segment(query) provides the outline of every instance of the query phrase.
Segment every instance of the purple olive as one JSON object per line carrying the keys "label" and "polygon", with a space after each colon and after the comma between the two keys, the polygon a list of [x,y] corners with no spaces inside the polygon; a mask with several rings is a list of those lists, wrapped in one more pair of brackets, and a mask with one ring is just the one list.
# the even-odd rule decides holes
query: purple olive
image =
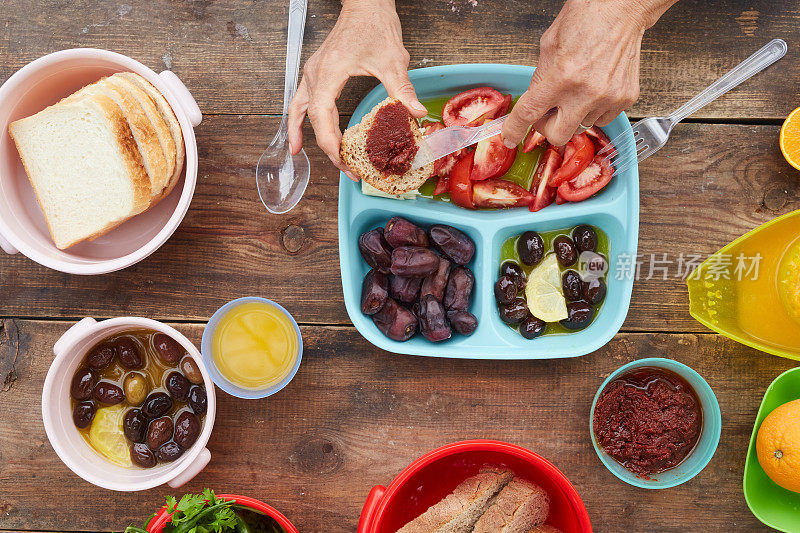
{"label": "purple olive", "polygon": [[86,357],[86,365],[95,370],[100,370],[107,367],[112,362],[116,355],[116,349],[114,345],[103,343],[93,348]]}
{"label": "purple olive", "polygon": [[172,419],[168,416],[163,416],[150,422],[147,431],[147,443],[150,449],[157,449],[165,443],[172,439],[173,431],[174,427]]}
{"label": "purple olive", "polygon": [[89,401],[84,401],[76,404],[73,410],[73,421],[75,426],[80,429],[88,427],[93,420],[96,413],[96,408],[93,402]]}
{"label": "purple olive", "polygon": [[379,312],[372,316],[373,321],[380,331],[389,338],[398,341],[403,341],[407,340],[413,336],[417,329],[418,319],[411,311],[400,305],[390,297]]}
{"label": "purple olive", "polygon": [[575,330],[581,329],[587,326],[591,323],[593,316],[593,309],[591,305],[586,302],[581,300],[582,301],[570,302],[567,305],[568,317],[560,322],[566,329]]}
{"label": "purple olive", "polygon": [[443,301],[444,305],[447,310],[467,310],[469,306],[469,301],[474,285],[474,277],[471,271],[467,267],[459,266],[451,271],[447,284]]}
{"label": "purple olive", "polygon": [[572,239],[566,236],[562,235],[555,238],[553,242],[553,247],[558,263],[563,267],[574,265],[578,258],[578,252]]}
{"label": "purple olive", "polygon": [[416,277],[411,277],[397,276],[393,275],[390,279],[390,296],[396,300],[406,303],[412,303],[417,299],[422,282],[422,278]]}
{"label": "purple olive", "polygon": [[520,236],[517,243],[517,250],[521,261],[525,264],[531,266],[536,266],[541,262],[544,256],[544,242],[540,235],[534,231],[525,231]]}
{"label": "purple olive", "polygon": [[97,383],[97,376],[90,368],[84,368],[79,370],[74,374],[70,390],[70,394],[74,400],[82,401],[90,399]]}
{"label": "purple olive", "polygon": [[579,274],[574,270],[566,270],[562,276],[562,289],[565,298],[570,301],[575,301],[582,298],[583,286],[583,282],[581,279]]}
{"label": "purple olive", "polygon": [[165,415],[173,406],[173,401],[169,394],[160,391],[158,392],[154,392],[147,396],[141,408],[141,411],[144,416],[149,419],[154,419]]}
{"label": "purple olive", "polygon": [[520,297],[516,297],[511,303],[499,305],[499,314],[502,321],[510,325],[518,324],[528,317],[530,314],[526,301]]}
{"label": "purple olive", "polygon": [[581,252],[588,251],[595,252],[597,249],[597,244],[598,240],[596,232],[592,226],[583,224],[575,227],[572,232],[572,237],[577,249]]}
{"label": "purple olive", "polygon": [[136,442],[131,445],[130,454],[132,462],[138,466],[144,468],[151,468],[155,466],[157,462],[156,457],[152,450],[145,444]]}
{"label": "purple olive", "polygon": [[179,444],[182,448],[187,449],[192,446],[197,439],[200,433],[200,422],[196,415],[188,411],[183,411],[177,418],[175,422],[174,437],[175,442]]}
{"label": "purple olive", "polygon": [[433,295],[438,301],[442,302],[450,271],[451,265],[450,261],[442,257],[440,260],[437,270],[424,278],[419,296],[421,298],[428,294]]}
{"label": "purple olive", "polygon": [[526,275],[522,268],[514,261],[505,261],[500,268],[500,276],[507,276],[511,277],[517,287],[518,290],[524,290],[526,285]]}
{"label": "purple olive", "polygon": [[187,401],[189,406],[198,418],[206,413],[207,407],[207,395],[205,390],[202,386],[196,385],[190,389]]}
{"label": "purple olive", "polygon": [[428,247],[428,238],[424,230],[407,220],[401,217],[393,217],[388,222],[385,227],[383,234],[385,239],[391,247],[395,248],[403,246],[409,246]]}
{"label": "purple olive", "polygon": [[165,462],[170,462],[174,461],[180,457],[185,450],[174,441],[170,441],[161,446],[156,452],[156,456],[160,461]]}
{"label": "purple olive", "polygon": [[140,369],[144,367],[144,360],[141,348],[138,343],[130,337],[124,336],[116,339],[115,346],[120,364],[127,369],[132,370]]}
{"label": "purple olive", "polygon": [[476,317],[471,312],[460,310],[456,310],[452,311],[449,311],[447,316],[453,329],[462,336],[470,336],[477,329],[478,321]]}
{"label": "purple olive", "polygon": [[125,398],[122,388],[115,384],[109,382],[101,381],[94,387],[93,395],[96,400],[107,405],[115,405],[121,403]]}
{"label": "purple olive", "polygon": [[126,438],[133,442],[144,442],[147,435],[148,422],[139,409],[130,409],[125,414],[123,420],[123,431]]}
{"label": "purple olive", "polygon": [[583,298],[590,304],[596,305],[602,302],[606,294],[606,283],[601,279],[590,279],[583,284],[582,289]]}
{"label": "purple olive", "polygon": [[171,337],[163,333],[159,333],[153,336],[153,342],[159,357],[163,362],[171,366],[176,366],[186,352],[186,350],[175,340]]}
{"label": "purple olive", "polygon": [[392,252],[391,273],[397,276],[412,277],[424,277],[436,271],[438,267],[440,260],[439,256],[428,248],[406,246],[395,248]]}
{"label": "purple olive", "polygon": [[362,284],[361,305],[361,311],[366,315],[372,315],[378,312],[384,305],[388,297],[389,285],[389,281],[386,275],[372,268],[365,277]]}
{"label": "purple olive", "polygon": [[452,330],[447,320],[444,307],[433,295],[427,295],[419,300],[420,307],[419,312],[419,328],[424,337],[432,342],[437,342],[449,339],[452,335]]}
{"label": "purple olive", "polygon": [[384,237],[382,228],[377,228],[364,233],[359,237],[358,246],[362,256],[369,266],[385,274],[389,274],[392,261],[392,249],[386,241]]}
{"label": "purple olive", "polygon": [[430,227],[428,231],[429,238],[432,246],[444,256],[453,262],[459,265],[465,265],[473,258],[475,251],[475,245],[471,238],[461,231],[451,226],[439,224],[435,224]]}
{"label": "purple olive", "polygon": [[518,287],[510,275],[505,275],[500,277],[494,286],[494,291],[496,299],[499,304],[507,304],[513,301],[516,297],[518,291]]}

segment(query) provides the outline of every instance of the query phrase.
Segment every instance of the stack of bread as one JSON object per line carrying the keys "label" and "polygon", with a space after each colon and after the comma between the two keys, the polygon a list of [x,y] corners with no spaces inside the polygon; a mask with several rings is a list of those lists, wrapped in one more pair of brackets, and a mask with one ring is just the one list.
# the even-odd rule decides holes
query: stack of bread
{"label": "stack of bread", "polygon": [[65,249],[79,242],[105,234],[126,220],[146,210],[168,195],[181,176],[185,155],[185,148],[180,126],[173,111],[164,97],[153,85],[135,73],[121,72],[93,83],[34,115],[12,122],[9,131],[18,148],[24,167],[45,216],[52,237],[58,249]]}
{"label": "stack of bread", "polygon": [[517,477],[511,471],[491,468],[485,468],[478,474],[467,479],[457,486],[452,493],[400,529],[397,533],[561,533],[556,527],[544,525],[549,513],[549,496],[541,487]]}

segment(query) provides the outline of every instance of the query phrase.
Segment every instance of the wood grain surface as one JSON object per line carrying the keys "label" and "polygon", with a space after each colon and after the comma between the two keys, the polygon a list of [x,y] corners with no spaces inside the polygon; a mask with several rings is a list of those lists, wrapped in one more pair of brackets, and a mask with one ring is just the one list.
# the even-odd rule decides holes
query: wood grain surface
{"label": "wood grain surface", "polygon": [[[109,49],[132,56],[155,70],[172,69],[192,91],[204,113],[280,113],[282,102],[287,3],[273,0],[201,0],[181,1],[119,0],[106,2],[82,0],[5,0],[0,3],[0,82],[30,60],[57,50],[79,46]],[[696,117],[726,119],[733,117],[776,120],[786,116],[800,97],[800,64],[797,46],[800,18],[796,0],[716,0],[712,7],[707,0],[681,0],[646,34],[642,49],[641,98],[631,111],[632,116],[669,113],[772,38],[784,38],[791,46],[786,58],[766,74],[751,80],[735,92],[698,113]],[[412,68],[454,63],[491,62],[534,65],[538,62],[539,39],[563,5],[563,0],[478,0],[474,8],[469,0],[397,1]],[[336,21],[340,0],[312,0],[309,4],[304,51],[305,58],[316,50]],[[353,81],[342,94],[341,111],[349,114],[375,81],[363,79]]]}
{"label": "wood grain surface", "polygon": [[[746,506],[741,489],[745,452],[762,394],[772,380],[795,363],[758,352],[709,333],[689,316],[686,289],[676,261],[695,253],[704,257],[760,223],[800,207],[800,176],[782,158],[776,144],[780,121],[800,102],[800,7],[795,0],[680,0],[645,37],[642,48],[641,98],[628,114],[633,117],[667,114],[772,38],[785,38],[790,48],[786,58],[678,126],[664,150],[640,166],[641,212],[639,251],[644,262],[623,330],[605,348],[579,359],[511,362],[428,359],[394,355],[374,348],[353,329],[343,306],[339,271],[337,221],[338,173],[305,133],[313,180],[304,199],[289,215],[269,216],[260,204],[254,185],[254,163],[278,123],[282,100],[287,2],[271,0],[0,0],[0,83],[33,58],[61,49],[88,46],[129,54],[155,70],[172,69],[189,87],[206,117],[197,130],[200,165],[196,192],[187,216],[173,237],[147,260],[121,272],[89,278],[50,271],[21,256],[0,255],[0,531],[120,531],[157,510],[166,495],[212,487],[219,491],[252,495],[279,508],[305,533],[354,531],[364,499],[373,485],[386,484],[415,458],[440,445],[467,438],[498,438],[528,447],[554,462],[578,488],[597,532],[763,531]],[[277,299],[299,319],[306,348],[297,378],[279,395],[260,401],[237,400],[218,391],[219,412],[210,444],[213,460],[201,474],[178,492],[164,487],[131,495],[101,490],[79,479],[60,462],[47,440],[41,421],[41,387],[52,357],[52,344],[77,318],[140,315],[168,321],[199,344],[203,323],[224,301],[251,294]],[[692,482],[666,491],[643,491],[621,483],[600,464],[588,436],[588,412],[601,380],[625,362],[647,356],[672,357],[693,367],[710,382],[722,407],[723,429],[721,443],[711,464]],[[398,5],[412,68],[470,61],[536,65],[540,39],[564,0],[399,0]],[[318,48],[337,18],[340,0],[310,0],[303,58]],[[375,81],[359,77],[346,85],[339,107],[343,124]],[[649,266],[667,254],[667,278]]]}
{"label": "wood grain surface", "polygon": [[[412,460],[440,444],[470,438],[494,438],[520,444],[548,458],[566,474],[583,497],[596,532],[643,531],[755,531],[759,524],[746,507],[741,490],[742,469],[753,422],[763,392],[777,374],[794,365],[789,360],[768,356],[712,334],[621,334],[599,352],[577,359],[518,362],[447,360],[392,355],[370,346],[352,327],[302,327],[305,347],[303,362],[292,384],[271,399],[240,401],[218,391],[218,414],[209,445],[213,460],[206,469],[178,492],[197,491],[208,485],[224,492],[248,494],[272,504],[289,517],[302,532],[354,531],[363,502],[372,485],[387,484]],[[121,531],[127,524],[142,522],[173,491],[164,487],[134,494],[115,493],[97,488],[76,477],[58,460],[45,435],[40,416],[41,385],[52,357],[52,344],[71,324],[58,321],[4,320],[0,338],[0,400],[0,529],[87,531]],[[621,364],[645,356],[667,356],[686,363],[706,377],[720,401],[723,423],[721,444],[708,467],[691,482],[678,488],[654,491],[633,488],[618,481],[601,464],[593,450],[588,432],[588,416],[592,398],[604,378]],[[177,325],[196,344],[202,333],[201,325]]]}
{"label": "wood grain surface", "polygon": [[[262,148],[257,142],[277,126],[278,118],[246,116],[210,116],[197,128],[200,163],[197,188],[187,216],[173,237],[151,257],[121,272],[98,276],[70,276],[41,267],[21,255],[0,255],[0,294],[4,294],[1,315],[28,317],[64,317],[136,315],[169,320],[207,320],[221,304],[238,296],[257,295],[282,301],[301,323],[347,324],[339,272],[337,217],[338,173],[307,135],[308,152],[312,162],[312,179],[305,197],[296,209],[284,216],[270,216],[261,205],[254,184],[254,165]],[[743,233],[780,214],[800,208],[800,180],[777,149],[778,126],[683,124],[677,127],[668,145],[641,166],[640,279],[636,284],[625,331],[706,331],[688,315],[688,297],[678,264],[681,256],[700,255],[705,257]],[[531,227],[536,230],[536,214],[531,214]],[[667,280],[659,266],[667,267]],[[661,264],[665,254],[670,264]]]}

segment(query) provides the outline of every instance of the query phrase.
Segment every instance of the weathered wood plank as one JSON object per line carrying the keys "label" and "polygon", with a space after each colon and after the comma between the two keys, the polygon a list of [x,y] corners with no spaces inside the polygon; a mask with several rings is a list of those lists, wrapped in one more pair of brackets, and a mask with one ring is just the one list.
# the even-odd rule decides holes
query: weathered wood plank
{"label": "weathered wood plank", "polygon": [[[172,68],[192,91],[205,113],[279,113],[281,109],[286,15],[280,3],[267,1],[195,0],[188,2],[152,2],[145,0],[122,0],[118,2],[42,0],[5,0],[0,15],[0,81],[34,58],[56,50],[84,46],[111,49],[131,56],[157,70]],[[635,116],[663,114],[674,109],[769,40],[780,36],[791,43],[797,41],[800,11],[793,0],[730,0],[715,3],[711,10],[705,0],[682,0],[645,36],[642,58],[642,98],[630,112]],[[467,0],[428,0],[424,2],[398,1],[412,68],[454,63],[483,62],[534,64],[538,61],[538,40],[563,5],[563,0],[525,1],[480,0],[473,8]],[[794,81],[800,77],[799,53],[794,46],[778,66],[698,113],[697,117],[716,118],[740,117],[778,119],[786,116],[800,98],[800,89]],[[334,24],[341,3],[336,0],[310,2],[304,58],[316,50]],[[340,110],[349,114],[374,81],[358,79],[345,89]]]}
{"label": "weathered wood plank", "polygon": [[[197,130],[201,160],[195,199],[184,222],[166,245],[142,263],[119,273],[89,277],[65,275],[40,267],[24,257],[0,255],[0,316],[57,317],[139,315],[176,320],[206,320],[222,303],[239,296],[259,295],[280,301],[303,323],[345,324],[349,322],[343,305],[339,271],[337,224],[337,173],[315,146],[308,147],[314,173],[306,196],[295,210],[284,216],[268,215],[259,202],[252,177],[261,148],[257,140],[276,127],[277,119],[247,116],[211,116]],[[777,127],[685,124],[677,128],[667,146],[641,166],[641,233],[639,250],[644,261],[625,330],[704,331],[689,315],[685,284],[677,276],[679,255],[708,254],[752,228],[784,212],[800,208],[800,176],[782,158],[777,147]],[[651,253],[659,260],[665,252],[671,261],[666,281],[657,269],[650,278]]]}
{"label": "weathered wood plank", "polygon": [[[387,483],[414,458],[439,445],[467,438],[496,438],[524,445],[550,459],[571,479],[585,501],[596,531],[639,531],[684,532],[690,519],[693,530],[756,531],[759,525],[743,501],[741,482],[745,453],[762,393],[775,376],[793,365],[790,361],[762,354],[715,335],[622,334],[598,352],[578,359],[529,362],[468,361],[399,356],[376,350],[349,327],[303,327],[306,352],[298,376],[282,393],[261,401],[242,401],[218,391],[219,413],[209,446],[213,456],[210,466],[180,492],[201,490],[205,486],[261,498],[284,512],[303,531],[354,531],[364,499],[372,485]],[[697,478],[678,488],[658,491],[637,490],[615,479],[596,458],[586,427],[591,401],[603,378],[626,361],[649,356],[668,356],[692,366],[710,382],[721,404],[723,425],[721,443],[712,462]],[[7,320],[0,335],[0,362],[16,356],[13,378],[0,396],[0,529],[121,530],[127,523],[143,521],[171,491],[164,487],[132,495],[97,489],[76,477],[59,460],[48,443],[40,418],[40,389],[52,356],[51,345],[70,323]],[[198,344],[202,326],[181,324],[176,326]]]}

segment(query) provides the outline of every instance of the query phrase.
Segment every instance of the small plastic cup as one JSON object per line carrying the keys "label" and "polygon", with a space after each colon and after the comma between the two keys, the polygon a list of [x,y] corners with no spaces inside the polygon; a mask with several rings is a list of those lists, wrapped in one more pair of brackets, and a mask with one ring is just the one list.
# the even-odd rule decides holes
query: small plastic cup
{"label": "small plastic cup", "polygon": [[[302,358],[303,344],[301,333],[293,316],[283,307],[274,301],[259,297],[243,297],[231,301],[221,307],[214,313],[204,329],[201,344],[201,355],[212,381],[225,392],[236,397],[246,399],[259,399],[273,395],[285,387],[294,377],[299,367]],[[254,302],[264,303],[275,308],[284,314],[290,321],[293,326],[298,339],[298,351],[297,358],[290,372],[280,382],[262,389],[252,389],[239,386],[233,383],[222,375],[217,367],[212,354],[212,339],[214,331],[222,317],[234,308],[240,305]]]}

